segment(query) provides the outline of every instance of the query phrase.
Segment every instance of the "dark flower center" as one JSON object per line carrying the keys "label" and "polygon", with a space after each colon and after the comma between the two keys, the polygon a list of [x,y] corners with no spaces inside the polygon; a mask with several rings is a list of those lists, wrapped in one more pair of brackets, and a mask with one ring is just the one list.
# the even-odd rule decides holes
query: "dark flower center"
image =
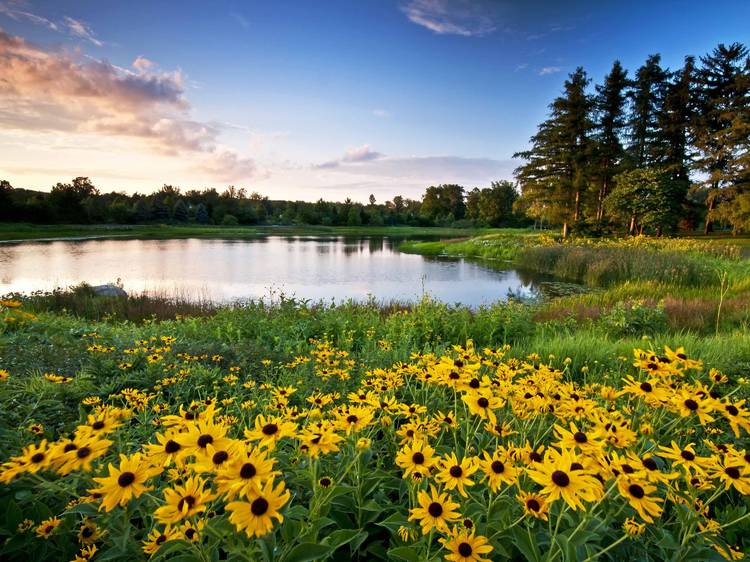
{"label": "dark flower center", "polygon": [[100,420],[93,423],[91,427],[95,430],[100,430],[104,428],[105,426],[105,422]]}
{"label": "dark flower center", "polygon": [[441,504],[437,502],[432,502],[428,507],[428,512],[432,517],[436,518],[441,516],[443,512],[443,508]]}
{"label": "dark flower center", "polygon": [[727,405],[725,409],[732,416],[737,416],[739,412],[738,408],[733,405]]}
{"label": "dark flower center", "polygon": [[212,458],[212,462],[217,465],[221,465],[222,464],[229,458],[229,454],[225,451],[219,451],[214,454]]}
{"label": "dark flower center", "polygon": [[582,464],[577,462],[572,462],[571,465],[570,470],[572,471],[577,470],[581,470],[584,468]]}
{"label": "dark flower center", "polygon": [[469,382],[469,387],[475,389],[479,388],[480,384],[479,380],[475,378]]}
{"label": "dark flower center", "polygon": [[424,455],[420,452],[415,452],[412,456],[412,462],[415,464],[423,464],[425,460],[425,459]]}
{"label": "dark flower center", "polygon": [[656,461],[652,458],[647,458],[642,461],[643,466],[652,471],[657,469],[658,467]]}
{"label": "dark flower center", "polygon": [[89,447],[85,446],[78,449],[76,454],[79,459],[84,459],[91,455],[91,450]]}
{"label": "dark flower center", "polygon": [[645,492],[644,490],[640,485],[636,484],[631,484],[628,489],[629,493],[634,497],[637,499],[641,499],[645,496]]}
{"label": "dark flower center", "polygon": [[684,401],[684,403],[685,407],[692,411],[694,411],[698,409],[698,404],[695,400],[691,399],[688,399]]}
{"label": "dark flower center", "polygon": [[251,463],[244,463],[240,470],[240,476],[244,479],[248,479],[252,478],[256,475],[257,471],[255,466]]}
{"label": "dark flower center", "polygon": [[167,537],[165,535],[161,535],[156,539],[155,544],[159,545],[163,543],[167,540]]}
{"label": "dark flower center", "polygon": [[263,498],[257,498],[252,502],[251,507],[251,512],[256,516],[261,516],[267,512],[269,507],[269,504],[267,500]]}
{"label": "dark flower center", "polygon": [[165,445],[164,449],[167,454],[172,454],[180,450],[181,449],[181,445],[175,441],[173,440],[169,440]]}
{"label": "dark flower center", "polygon": [[196,499],[192,496],[188,495],[180,499],[178,503],[177,508],[181,513],[187,504],[187,510],[193,509],[191,508],[196,504]]}
{"label": "dark flower center", "polygon": [[136,475],[132,472],[126,471],[128,472],[122,472],[119,476],[117,481],[119,486],[124,488],[129,486],[135,481]]}
{"label": "dark flower center", "polygon": [[192,540],[196,533],[196,530],[194,529],[190,528],[185,531],[185,536],[190,540]]}
{"label": "dark flower center", "polygon": [[461,467],[457,465],[454,466],[452,466],[449,470],[449,474],[454,478],[459,478],[463,475],[463,471]]}
{"label": "dark flower center", "polygon": [[346,418],[347,423],[353,424],[357,422],[358,421],[358,417],[356,415],[352,414]]}
{"label": "dark flower center", "polygon": [[477,402],[478,405],[482,408],[487,408],[489,405],[489,401],[488,399],[484,397],[480,397]]}
{"label": "dark flower center", "polygon": [[30,459],[32,463],[37,464],[42,462],[45,458],[45,457],[44,453],[36,453]]}
{"label": "dark flower center", "polygon": [[534,499],[530,499],[526,502],[526,506],[530,511],[537,512],[541,509],[541,506],[538,500]]}
{"label": "dark flower center", "polygon": [[503,463],[498,460],[496,460],[491,463],[491,470],[496,474],[501,474],[505,471],[505,467]]}
{"label": "dark flower center", "polygon": [[588,439],[585,433],[579,431],[574,434],[573,437],[576,442],[580,444],[586,443]]}
{"label": "dark flower center", "polygon": [[91,537],[94,533],[93,529],[89,527],[84,527],[81,531],[81,535],[83,538],[87,538]]}
{"label": "dark flower center", "polygon": [[278,431],[278,426],[273,423],[269,423],[271,424],[266,424],[262,429],[262,433],[268,436],[272,436],[276,434]]}
{"label": "dark flower center", "polygon": [[653,388],[651,384],[648,382],[644,382],[640,384],[640,389],[645,392],[652,392]]}
{"label": "dark flower center", "polygon": [[731,478],[734,479],[738,479],[740,476],[740,469],[739,471],[738,467],[735,467],[731,466],[733,467],[727,467],[724,472]]}
{"label": "dark flower center", "polygon": [[552,473],[551,478],[554,484],[561,487],[565,487],[569,485],[570,481],[569,477],[564,471],[557,470]]}
{"label": "dark flower center", "polygon": [[319,483],[322,487],[327,488],[331,486],[332,482],[330,478],[326,477],[322,477],[319,482]]}
{"label": "dark flower center", "polygon": [[63,452],[69,452],[73,450],[77,449],[77,445],[76,445],[73,443],[69,443],[64,446]]}
{"label": "dark flower center", "polygon": [[213,443],[214,440],[212,435],[208,434],[204,434],[199,437],[197,441],[197,445],[201,448],[204,448],[209,444]]}
{"label": "dark flower center", "polygon": [[695,454],[687,450],[683,450],[680,454],[682,458],[688,461],[693,461],[695,458]]}
{"label": "dark flower center", "polygon": [[529,456],[530,460],[534,462],[542,462],[543,458],[542,457],[538,452],[534,451],[532,451]]}
{"label": "dark flower center", "polygon": [[466,558],[472,555],[473,550],[470,544],[465,542],[463,542],[459,544],[458,548],[458,552],[461,556]]}

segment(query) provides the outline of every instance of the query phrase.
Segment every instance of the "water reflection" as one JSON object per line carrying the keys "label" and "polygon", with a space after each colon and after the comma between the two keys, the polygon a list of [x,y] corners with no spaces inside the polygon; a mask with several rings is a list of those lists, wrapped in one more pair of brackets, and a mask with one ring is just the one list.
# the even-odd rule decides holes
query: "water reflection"
{"label": "water reflection", "polygon": [[526,298],[538,295],[548,279],[529,272],[507,269],[504,265],[469,262],[461,259],[432,258],[400,253],[394,249],[400,240],[386,237],[308,237],[271,237],[255,240],[99,240],[31,242],[0,245],[0,294],[54,289],[80,283],[101,284],[121,279],[126,291],[177,294],[194,298],[201,297],[221,302],[283,294],[303,299],[344,301],[349,298],[363,300],[372,296],[380,301],[416,301],[426,293],[445,302],[476,306],[507,299],[509,295]]}

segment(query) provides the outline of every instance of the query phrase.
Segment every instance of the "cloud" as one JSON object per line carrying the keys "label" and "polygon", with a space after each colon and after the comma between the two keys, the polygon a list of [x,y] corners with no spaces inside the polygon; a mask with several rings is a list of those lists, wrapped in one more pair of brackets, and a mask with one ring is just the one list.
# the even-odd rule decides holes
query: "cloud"
{"label": "cloud", "polygon": [[410,0],[401,6],[401,10],[411,22],[426,28],[437,34],[456,35],[469,37],[486,35],[495,31],[497,27],[493,17],[490,3],[478,0]]}
{"label": "cloud", "polygon": [[26,20],[34,24],[43,26],[55,31],[59,29],[56,23],[44,17],[34,14],[23,9],[24,2],[11,1],[9,2],[0,2],[0,13],[16,21]]}
{"label": "cloud", "polygon": [[237,153],[228,149],[222,149],[212,154],[194,167],[198,173],[204,173],[217,181],[228,182],[240,182],[255,178],[260,175],[258,167],[253,159],[240,157]]}
{"label": "cloud", "polygon": [[90,27],[82,21],[66,16],[62,19],[64,24],[72,35],[88,41],[100,47],[104,44],[95,37],[94,33]]}
{"label": "cloud", "polygon": [[242,14],[235,12],[231,12],[230,15],[239,25],[245,29],[249,29],[250,27],[250,22]]}
{"label": "cloud", "polygon": [[367,162],[378,159],[383,157],[383,154],[372,150],[368,144],[363,145],[358,147],[354,147],[347,150],[342,157],[314,166],[321,169],[330,168],[335,168],[343,163],[347,163],[347,164]]}
{"label": "cloud", "polygon": [[561,67],[555,66],[547,66],[542,68],[538,71],[538,75],[541,76],[552,74],[562,71]]}
{"label": "cloud", "polygon": [[251,161],[218,146],[221,125],[195,121],[189,117],[190,106],[184,95],[184,77],[180,71],[163,71],[153,62],[143,57],[136,58],[131,69],[124,69],[103,61],[64,51],[45,50],[0,30],[0,129],[9,130],[97,134],[107,137],[124,138],[140,143],[149,150],[169,155],[192,153],[201,157],[204,169],[223,176],[231,174],[246,176],[255,170]]}
{"label": "cloud", "polygon": [[377,117],[381,117],[383,118],[388,117],[391,115],[389,111],[384,109],[372,109],[372,114]]}

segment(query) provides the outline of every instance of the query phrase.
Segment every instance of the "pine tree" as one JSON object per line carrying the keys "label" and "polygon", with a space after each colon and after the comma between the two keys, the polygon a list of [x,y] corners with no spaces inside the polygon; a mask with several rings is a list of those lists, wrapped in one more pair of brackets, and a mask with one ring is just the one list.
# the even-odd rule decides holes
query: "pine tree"
{"label": "pine tree", "polygon": [[704,184],[709,189],[707,198],[708,210],[705,225],[705,233],[711,232],[713,220],[733,215],[726,207],[731,207],[736,196],[748,187],[748,154],[750,139],[750,61],[747,47],[739,43],[734,43],[728,46],[721,44],[708,55],[700,58],[701,64],[696,73],[697,116],[693,123],[694,144],[699,152],[694,167],[706,176]]}
{"label": "pine tree", "polygon": [[527,208],[536,208],[540,218],[563,223],[563,237],[568,235],[571,224],[582,218],[582,203],[588,187],[589,163],[591,155],[591,112],[594,102],[585,90],[590,80],[580,66],[565,82],[563,95],[554,100],[550,107],[550,117],[540,125],[537,134],[531,139],[532,149],[513,155],[528,161],[515,170],[515,174],[520,184],[524,200],[521,205]]}
{"label": "pine tree", "polygon": [[626,89],[629,83],[627,77],[627,71],[623,69],[619,61],[615,61],[610,72],[605,78],[603,84],[596,87],[594,137],[596,144],[593,166],[593,174],[598,184],[596,207],[596,221],[602,221],[604,214],[604,200],[613,187],[613,177],[622,171],[625,153],[622,141],[627,123],[626,118]]}
{"label": "pine tree", "polygon": [[668,74],[660,65],[661,59],[660,55],[656,54],[648,57],[646,63],[637,70],[629,96],[631,100],[631,109],[629,119],[630,142],[627,150],[632,166],[637,168],[658,165],[663,150],[660,145],[662,141],[659,129],[658,117],[661,111],[666,93]]}

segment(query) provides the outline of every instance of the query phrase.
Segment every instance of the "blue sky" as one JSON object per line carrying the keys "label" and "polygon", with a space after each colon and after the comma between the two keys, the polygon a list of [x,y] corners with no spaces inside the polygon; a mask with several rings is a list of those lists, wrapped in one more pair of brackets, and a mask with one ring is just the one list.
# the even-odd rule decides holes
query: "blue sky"
{"label": "blue sky", "polygon": [[12,77],[0,89],[0,175],[18,186],[47,189],[56,181],[87,174],[103,189],[150,191],[167,182],[186,188],[234,184],[278,198],[365,200],[373,192],[380,201],[398,194],[416,197],[431,183],[458,182],[469,188],[512,177],[511,153],[524,148],[569,71],[580,65],[598,82],[617,58],[632,73],[650,53],[662,53],[664,65],[677,69],[686,54],[702,55],[721,42],[750,42],[750,1],[587,2],[428,0],[221,2],[0,1],[0,72]]}

